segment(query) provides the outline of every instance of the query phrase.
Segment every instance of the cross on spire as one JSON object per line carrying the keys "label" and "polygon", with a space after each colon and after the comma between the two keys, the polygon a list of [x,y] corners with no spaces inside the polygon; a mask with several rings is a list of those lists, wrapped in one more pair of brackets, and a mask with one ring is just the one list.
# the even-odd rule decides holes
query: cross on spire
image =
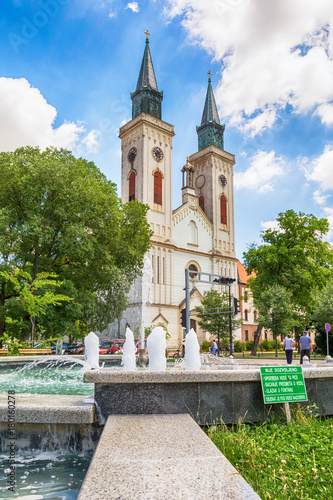
{"label": "cross on spire", "polygon": [[148,37],[150,34],[148,30],[148,28],[145,32],[147,40],[148,38]]}
{"label": "cross on spire", "polygon": [[210,71],[210,69],[207,73],[209,76],[209,81],[212,74]]}

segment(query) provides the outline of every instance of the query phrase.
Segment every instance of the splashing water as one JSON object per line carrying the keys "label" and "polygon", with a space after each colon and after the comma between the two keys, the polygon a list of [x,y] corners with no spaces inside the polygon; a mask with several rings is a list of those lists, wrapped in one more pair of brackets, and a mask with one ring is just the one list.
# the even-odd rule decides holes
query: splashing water
{"label": "splashing water", "polygon": [[136,350],[133,333],[130,328],[127,327],[125,335],[126,336],[126,340],[124,344],[121,364],[124,368],[124,369],[128,371],[132,371],[136,370]]}
{"label": "splashing water", "polygon": [[88,365],[92,368],[99,368],[99,339],[97,335],[93,332],[91,332],[85,337],[84,341],[85,347],[85,358]]}
{"label": "splashing water", "polygon": [[166,358],[165,354],[166,348],[166,339],[165,330],[161,327],[155,327],[150,334],[147,339],[147,345],[149,361],[149,370],[160,371],[166,371]]}
{"label": "splashing water", "polygon": [[83,373],[90,368],[86,362],[69,356],[59,356],[55,359],[47,360],[43,359],[28,363],[21,367],[14,369],[6,369],[0,371],[0,392],[6,392],[9,390],[14,390],[19,393],[42,394],[92,395],[94,388],[94,384],[88,384],[83,382]]}
{"label": "splashing water", "polygon": [[201,364],[200,352],[200,348],[196,333],[192,328],[186,336],[185,341],[186,339],[185,346],[185,370],[200,370]]}

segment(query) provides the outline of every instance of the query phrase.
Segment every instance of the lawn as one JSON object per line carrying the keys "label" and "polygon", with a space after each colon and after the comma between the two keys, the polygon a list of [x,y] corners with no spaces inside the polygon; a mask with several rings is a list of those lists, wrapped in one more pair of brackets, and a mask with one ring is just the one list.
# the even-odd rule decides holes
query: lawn
{"label": "lawn", "polygon": [[285,421],[271,422],[266,422],[259,424],[239,424],[232,426],[227,426],[223,424],[211,426],[207,431],[210,438],[259,495],[262,500],[295,499],[311,500],[330,499],[333,495],[333,418],[322,419],[306,414],[296,405],[292,405],[292,420],[289,425]]}

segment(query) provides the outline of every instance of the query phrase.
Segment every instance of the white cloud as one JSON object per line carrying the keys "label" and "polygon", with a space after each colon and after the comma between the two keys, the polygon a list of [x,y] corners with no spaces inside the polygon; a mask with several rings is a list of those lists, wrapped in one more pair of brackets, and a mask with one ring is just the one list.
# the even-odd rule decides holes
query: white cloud
{"label": "white cloud", "polygon": [[296,113],[316,112],[326,124],[332,123],[331,117],[332,109],[325,107],[333,98],[333,2],[329,0],[314,1],[309,0],[211,0],[205,3],[201,0],[168,0],[164,12],[170,19],[179,15],[183,16],[182,23],[188,34],[189,40],[199,44],[217,60],[221,62],[221,71],[222,77],[216,89],[216,99],[223,115],[223,119],[232,120],[234,124],[252,135],[273,124],[278,110],[290,105]]}
{"label": "white cloud", "polygon": [[328,195],[323,195],[321,191],[320,190],[316,190],[313,194],[313,198],[315,202],[316,203],[320,205],[325,205],[327,201]]}
{"label": "white cloud", "polygon": [[12,151],[19,147],[28,145],[33,146],[39,146],[42,150],[50,146],[66,148],[72,150],[78,148],[82,145],[86,151],[96,150],[98,132],[93,130],[87,134],[82,123],[65,122],[57,128],[53,127],[57,114],[56,109],[48,103],[37,88],[33,88],[26,79],[0,78],[0,151]]}
{"label": "white cloud", "polygon": [[138,13],[140,9],[139,10],[139,6],[137,2],[131,2],[127,4],[126,9],[129,9],[133,11],[131,12]]}
{"label": "white cloud", "polygon": [[333,189],[333,146],[329,145],[326,145],[323,153],[320,155],[314,158],[311,162],[307,161],[304,166],[305,174],[307,179],[318,183],[321,190],[325,191]]}
{"label": "white cloud", "polygon": [[235,172],[235,189],[240,189],[242,188],[256,190],[261,193],[273,190],[273,179],[284,174],[286,166],[285,160],[281,157],[275,157],[275,152],[273,151],[268,153],[260,150],[253,157],[249,168],[244,172]]}
{"label": "white cloud", "polygon": [[320,117],[322,122],[326,125],[328,125],[328,126],[333,124],[333,104],[329,103],[325,104],[323,104],[319,106],[316,110],[316,114]]}
{"label": "white cloud", "polygon": [[272,221],[261,221],[261,223],[260,224],[263,230],[264,231],[269,230],[278,231],[280,226],[279,227],[279,222],[276,220]]}
{"label": "white cloud", "polygon": [[328,220],[330,227],[329,231],[326,236],[326,240],[329,241],[331,241],[333,244],[333,208],[329,207],[326,207],[324,210],[325,216]]}

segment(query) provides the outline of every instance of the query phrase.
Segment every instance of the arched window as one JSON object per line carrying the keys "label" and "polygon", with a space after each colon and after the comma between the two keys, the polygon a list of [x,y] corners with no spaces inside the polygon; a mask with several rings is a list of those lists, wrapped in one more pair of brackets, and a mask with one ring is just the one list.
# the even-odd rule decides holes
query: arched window
{"label": "arched window", "polygon": [[249,340],[248,335],[248,330],[245,330],[245,341],[248,341]]}
{"label": "arched window", "polygon": [[198,229],[195,222],[194,221],[190,221],[189,226],[189,243],[196,245],[198,244]]}
{"label": "arched window", "polygon": [[129,201],[135,200],[135,179],[136,175],[135,172],[131,172],[129,176]]}
{"label": "arched window", "polygon": [[205,196],[201,195],[199,197],[199,206],[203,211],[205,210],[204,205],[204,197]]}
{"label": "arched window", "polygon": [[187,268],[190,270],[189,277],[193,279],[196,279],[198,275],[197,272],[198,274],[198,270],[197,268],[194,264],[189,264],[191,265]]}
{"label": "arched window", "polygon": [[248,311],[249,310],[245,309],[244,314],[244,320],[247,321],[248,321]]}
{"label": "arched window", "polygon": [[255,309],[253,315],[254,313],[254,321],[258,320],[257,319],[257,312]]}
{"label": "arched window", "polygon": [[158,171],[157,170],[154,174],[154,203],[160,205],[162,205],[162,174]]}
{"label": "arched window", "polygon": [[227,201],[225,196],[223,194],[220,198],[220,205],[221,219],[221,223],[227,225]]}

